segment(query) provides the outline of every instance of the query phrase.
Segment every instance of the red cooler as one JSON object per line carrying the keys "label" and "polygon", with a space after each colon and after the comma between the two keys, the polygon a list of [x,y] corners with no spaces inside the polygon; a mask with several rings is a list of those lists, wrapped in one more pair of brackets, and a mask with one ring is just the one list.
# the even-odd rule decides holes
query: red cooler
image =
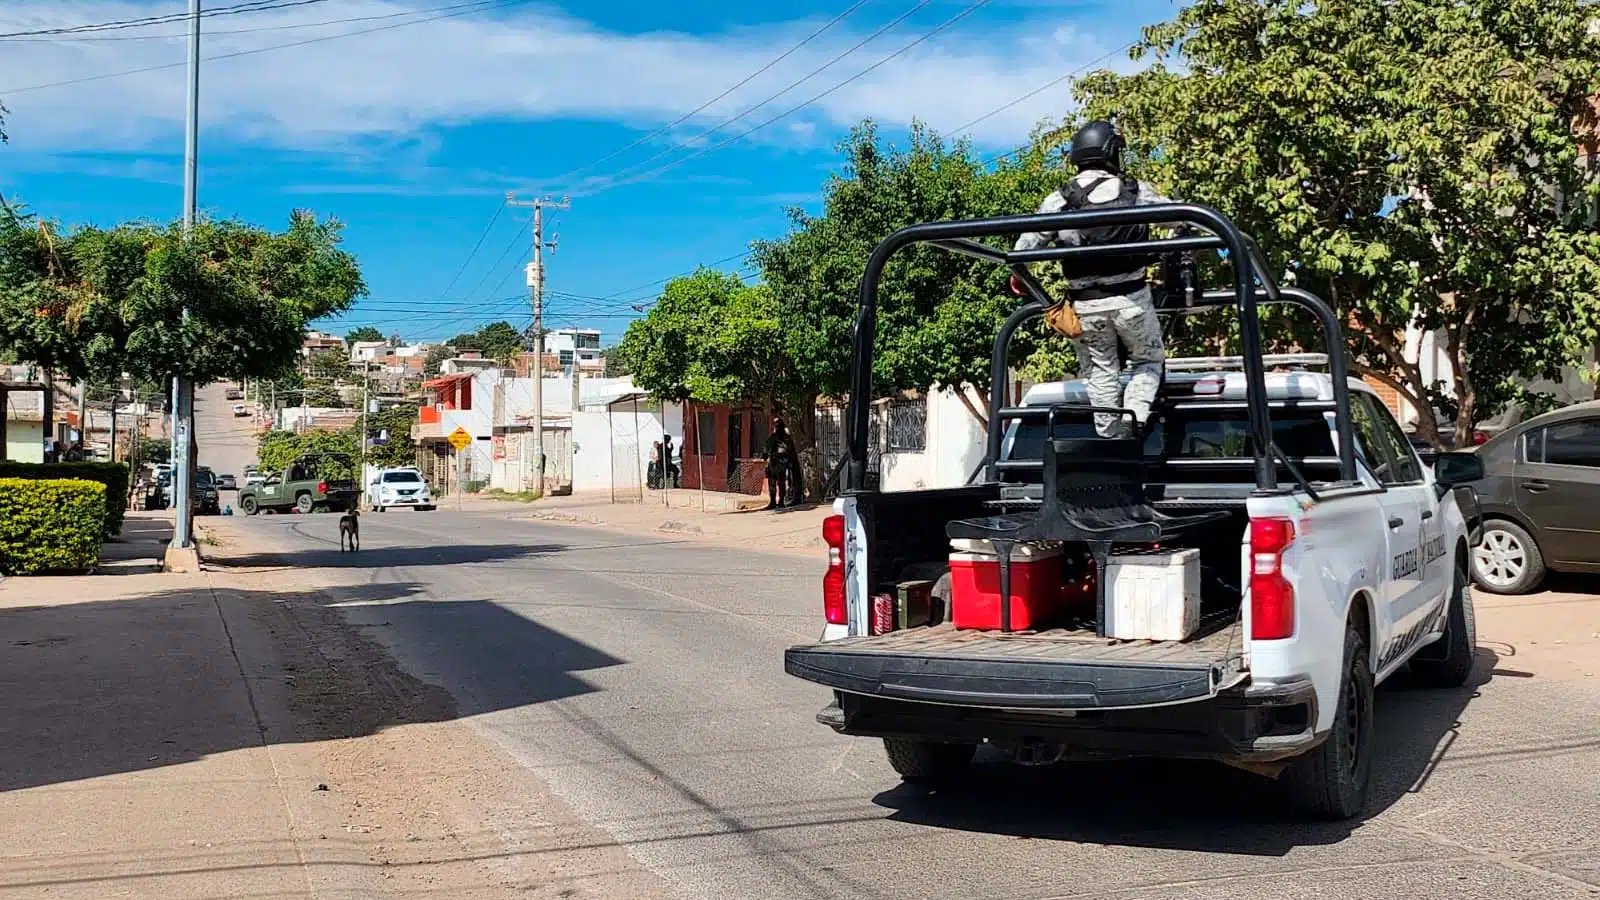
{"label": "red cooler", "polygon": [[[1018,545],[1014,548],[1011,564],[1011,595],[1010,626],[1013,631],[1035,630],[1049,626],[1060,614],[1063,601],[1060,548],[1040,549],[1030,545]],[[950,555],[951,594],[951,618],[956,629],[1001,630],[1000,576],[998,559],[993,553],[957,552]]]}

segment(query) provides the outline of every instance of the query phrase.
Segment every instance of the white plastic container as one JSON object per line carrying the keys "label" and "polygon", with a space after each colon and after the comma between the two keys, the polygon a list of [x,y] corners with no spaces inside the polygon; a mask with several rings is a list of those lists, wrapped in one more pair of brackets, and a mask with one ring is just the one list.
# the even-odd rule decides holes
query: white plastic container
{"label": "white plastic container", "polygon": [[1110,638],[1136,640],[1185,640],[1198,630],[1201,598],[1200,555],[1197,549],[1159,550],[1114,554],[1108,560],[1105,634]]}
{"label": "white plastic container", "polygon": [[[1063,546],[1060,541],[1040,541],[1036,542],[1018,542],[1012,546],[1011,557],[1014,561],[1024,561],[1047,558],[1061,554]],[[974,554],[997,558],[996,550],[990,541],[978,539],[952,539],[950,543],[953,554]]]}

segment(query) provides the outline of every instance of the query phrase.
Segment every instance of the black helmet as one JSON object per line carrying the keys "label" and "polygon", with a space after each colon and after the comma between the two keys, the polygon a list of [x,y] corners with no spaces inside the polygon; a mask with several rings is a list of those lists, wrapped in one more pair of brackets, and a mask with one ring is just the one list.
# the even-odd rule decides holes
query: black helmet
{"label": "black helmet", "polygon": [[1111,122],[1104,120],[1094,120],[1081,127],[1073,136],[1068,158],[1080,169],[1089,168],[1101,168],[1114,173],[1120,173],[1122,168],[1122,154],[1125,144],[1120,134]]}

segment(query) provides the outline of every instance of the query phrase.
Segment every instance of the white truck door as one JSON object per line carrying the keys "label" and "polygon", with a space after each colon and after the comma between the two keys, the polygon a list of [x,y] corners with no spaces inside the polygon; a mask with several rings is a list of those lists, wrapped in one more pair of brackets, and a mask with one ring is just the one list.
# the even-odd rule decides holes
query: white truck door
{"label": "white truck door", "polygon": [[1444,592],[1426,559],[1430,537],[1442,532],[1437,503],[1420,462],[1397,422],[1377,398],[1363,392],[1352,397],[1352,414],[1372,470],[1386,489],[1381,501],[1390,542],[1390,580],[1387,590],[1390,630],[1379,647],[1377,669],[1381,669],[1410,649],[1421,636]]}

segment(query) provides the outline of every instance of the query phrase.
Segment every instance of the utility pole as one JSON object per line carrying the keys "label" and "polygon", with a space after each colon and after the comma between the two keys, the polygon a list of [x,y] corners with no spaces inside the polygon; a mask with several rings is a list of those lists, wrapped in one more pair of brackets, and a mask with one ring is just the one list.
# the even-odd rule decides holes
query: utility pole
{"label": "utility pole", "polygon": [[364,359],[361,361],[363,373],[360,430],[358,453],[359,459],[358,476],[361,487],[361,499],[363,503],[367,501],[366,490],[367,477],[366,470],[368,434],[368,395],[369,391],[368,360]]}
{"label": "utility pole", "polygon": [[[192,571],[198,567],[198,558],[193,548],[191,494],[194,477],[193,402],[194,385],[188,378],[175,378],[174,440],[173,491],[176,506],[173,537],[168,553],[166,566],[169,570]],[[200,38],[202,0],[189,0],[189,40],[187,106],[185,145],[183,233],[186,242],[192,235],[196,218],[197,196],[197,149],[198,145]],[[186,304],[181,315],[186,322],[190,316]]]}
{"label": "utility pole", "polygon": [[543,316],[544,269],[542,260],[543,250],[548,246],[553,252],[556,242],[545,243],[543,232],[543,211],[546,207],[559,210],[570,209],[570,199],[565,197],[559,201],[546,197],[525,201],[518,201],[513,193],[508,192],[506,202],[509,207],[531,207],[533,211],[532,246],[532,261],[527,270],[527,284],[530,289],[533,318],[532,325],[534,341],[533,394],[533,433],[535,450],[534,473],[535,479],[534,490],[543,493],[546,462],[543,444],[543,359],[545,343]]}

